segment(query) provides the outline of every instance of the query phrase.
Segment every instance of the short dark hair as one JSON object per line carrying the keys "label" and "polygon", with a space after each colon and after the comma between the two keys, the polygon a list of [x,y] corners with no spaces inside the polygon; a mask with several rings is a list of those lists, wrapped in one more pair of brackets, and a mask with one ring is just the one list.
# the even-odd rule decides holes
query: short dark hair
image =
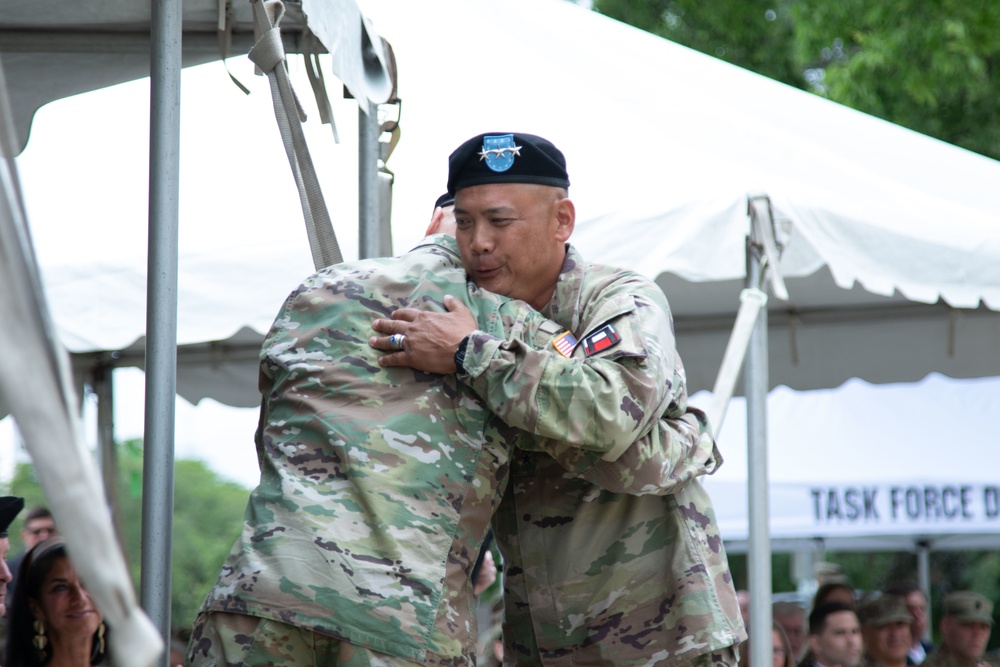
{"label": "short dark hair", "polygon": [[856,614],[855,608],[847,604],[840,602],[831,602],[822,604],[814,609],[809,615],[809,631],[810,635],[819,635],[823,632],[826,622],[827,617],[832,614],[845,611],[849,611]]}
{"label": "short dark hair", "polygon": [[854,589],[849,583],[838,581],[834,581],[825,583],[818,588],[814,596],[812,606],[815,608],[823,604],[826,599],[833,590],[844,589],[850,592],[852,598],[855,597]]}
{"label": "short dark hair", "polygon": [[34,506],[24,515],[24,523],[26,524],[31,521],[46,518],[54,518],[51,512],[46,506]]}

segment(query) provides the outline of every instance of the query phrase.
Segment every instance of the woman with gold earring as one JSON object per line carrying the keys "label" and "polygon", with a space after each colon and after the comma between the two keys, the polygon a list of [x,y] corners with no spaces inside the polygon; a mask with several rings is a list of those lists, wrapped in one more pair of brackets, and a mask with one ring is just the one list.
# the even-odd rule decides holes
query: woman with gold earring
{"label": "woman with gold earring", "polygon": [[7,651],[4,667],[87,667],[104,664],[107,648],[107,627],[79,578],[68,556],[62,537],[52,537],[38,544],[26,555],[18,573],[14,598],[10,607]]}

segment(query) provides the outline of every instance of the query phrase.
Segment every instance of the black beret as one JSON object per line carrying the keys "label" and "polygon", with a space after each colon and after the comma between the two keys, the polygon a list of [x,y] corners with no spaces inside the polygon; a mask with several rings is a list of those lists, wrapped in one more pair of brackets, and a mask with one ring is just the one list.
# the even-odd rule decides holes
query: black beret
{"label": "black beret", "polygon": [[453,194],[448,193],[444,193],[438,197],[435,203],[435,208],[450,206],[454,204],[454,198]]}
{"label": "black beret", "polygon": [[12,523],[17,515],[24,508],[24,499],[20,497],[8,496],[0,497],[0,537],[6,537],[11,523]]}
{"label": "black beret", "polygon": [[544,138],[529,134],[496,132],[478,135],[466,141],[451,154],[449,162],[448,192],[454,194],[458,189],[478,185],[500,183],[524,183],[566,188],[570,185],[564,155],[553,144]]}

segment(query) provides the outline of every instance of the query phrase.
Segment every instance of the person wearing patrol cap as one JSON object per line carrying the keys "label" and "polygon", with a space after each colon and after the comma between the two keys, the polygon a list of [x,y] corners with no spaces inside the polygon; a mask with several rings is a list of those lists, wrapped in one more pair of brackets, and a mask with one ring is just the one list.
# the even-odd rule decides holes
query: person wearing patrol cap
{"label": "person wearing patrol cap", "polygon": [[435,210],[439,208],[445,208],[454,206],[454,198],[453,194],[446,192],[438,197],[435,203]]}
{"label": "person wearing patrol cap", "polygon": [[12,578],[11,573],[6,561],[9,545],[8,531],[11,524],[24,506],[24,499],[20,497],[6,496],[0,498],[0,617],[6,616],[6,601],[7,587]]}
{"label": "person wearing patrol cap", "polygon": [[[586,262],[568,242],[577,220],[565,155],[550,141],[534,134],[490,131],[463,142],[450,156],[447,190],[455,195],[456,239],[468,277],[480,288],[526,302],[565,329],[551,344],[559,354],[536,366],[521,349],[513,351],[522,361],[513,369],[495,364],[496,341],[476,327],[461,305],[446,299],[444,313],[423,309],[401,309],[372,325],[380,334],[406,337],[402,349],[394,350],[386,337],[371,343],[389,352],[379,364],[412,367],[429,373],[453,373],[510,426],[572,443],[557,456],[538,453],[542,439],[521,438],[509,461],[510,483],[492,523],[505,563],[504,655],[515,656],[518,664],[670,665],[734,665],[737,659],[736,645],[747,637],[710,499],[697,478],[715,470],[720,461],[705,414],[688,405],[683,366],[677,353],[667,301],[656,283],[631,271]],[[579,449],[613,422],[604,452]],[[632,446],[650,432],[658,437],[656,447]],[[540,401],[541,387],[555,387],[556,401]]]}
{"label": "person wearing patrol cap", "polygon": [[969,591],[950,592],[944,599],[942,606],[942,615],[939,626],[942,640],[940,647],[929,655],[923,665],[930,667],[974,667],[987,664],[984,655],[994,622],[993,615],[993,603],[987,598],[977,593]]}
{"label": "person wearing patrol cap", "polygon": [[914,620],[911,626],[911,632],[912,642],[907,661],[908,665],[920,665],[935,648],[930,641],[924,639],[928,629],[928,602],[926,596],[918,583],[911,580],[901,580],[892,583],[885,588],[885,592],[903,597]]}
{"label": "person wearing patrol cap", "polygon": [[866,653],[867,665],[883,667],[905,667],[907,655],[911,644],[910,625],[914,619],[906,607],[905,599],[899,596],[882,594],[872,599],[863,601],[858,608],[858,616],[862,631],[862,635]]}

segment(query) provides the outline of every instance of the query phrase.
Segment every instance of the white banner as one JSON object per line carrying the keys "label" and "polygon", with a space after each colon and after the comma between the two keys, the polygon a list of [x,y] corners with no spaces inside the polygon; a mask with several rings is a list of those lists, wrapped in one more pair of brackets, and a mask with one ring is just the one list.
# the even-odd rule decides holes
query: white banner
{"label": "white banner", "polygon": [[[770,531],[773,540],[789,540],[879,537],[898,536],[911,543],[940,536],[975,534],[989,536],[1000,543],[1000,484],[953,481],[927,481],[923,482],[891,482],[848,484],[770,482]],[[709,479],[705,483],[713,499],[723,537],[728,541],[747,540],[746,484],[739,482]]]}

